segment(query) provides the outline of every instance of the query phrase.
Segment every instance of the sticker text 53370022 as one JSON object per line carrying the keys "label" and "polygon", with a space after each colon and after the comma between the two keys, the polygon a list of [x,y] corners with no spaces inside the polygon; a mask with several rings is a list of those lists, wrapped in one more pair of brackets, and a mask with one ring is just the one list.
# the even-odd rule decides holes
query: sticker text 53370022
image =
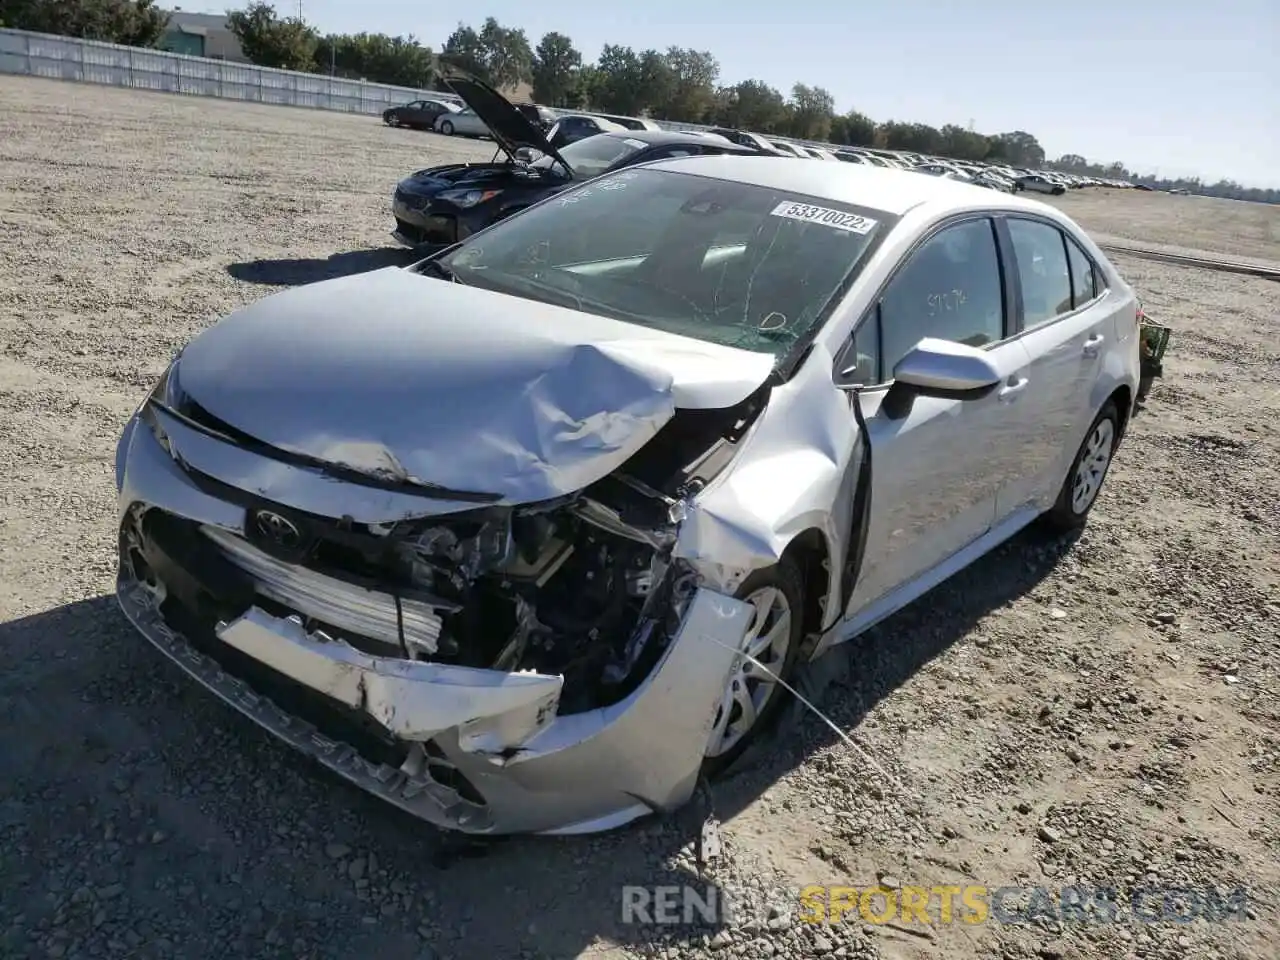
{"label": "sticker text 53370022", "polygon": [[771,211],[771,215],[806,222],[817,223],[836,229],[861,234],[867,234],[877,225],[878,221],[858,215],[839,210],[799,202],[785,201],[780,203]]}

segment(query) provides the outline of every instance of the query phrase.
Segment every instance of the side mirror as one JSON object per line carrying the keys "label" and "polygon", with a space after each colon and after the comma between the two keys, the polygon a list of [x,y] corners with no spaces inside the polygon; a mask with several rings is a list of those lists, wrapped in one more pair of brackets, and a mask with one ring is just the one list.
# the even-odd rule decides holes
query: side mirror
{"label": "side mirror", "polygon": [[895,383],[917,394],[960,399],[975,399],[988,393],[1001,381],[1002,376],[989,353],[978,348],[955,342],[933,338],[924,338],[901,359],[892,371]]}

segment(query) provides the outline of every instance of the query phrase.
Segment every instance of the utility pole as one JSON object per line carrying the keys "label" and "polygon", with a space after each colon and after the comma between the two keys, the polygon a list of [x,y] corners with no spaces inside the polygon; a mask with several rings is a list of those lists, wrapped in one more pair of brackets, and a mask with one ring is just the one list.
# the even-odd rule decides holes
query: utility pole
{"label": "utility pole", "polygon": [[298,18],[300,22],[303,18],[303,0],[298,0]]}

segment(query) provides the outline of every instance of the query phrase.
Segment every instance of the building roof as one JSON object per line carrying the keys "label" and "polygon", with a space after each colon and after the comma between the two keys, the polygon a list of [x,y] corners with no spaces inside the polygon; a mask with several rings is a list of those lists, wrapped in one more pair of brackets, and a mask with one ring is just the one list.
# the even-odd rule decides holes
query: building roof
{"label": "building roof", "polygon": [[213,30],[228,30],[226,14],[215,14],[195,13],[179,10],[169,11],[169,27],[188,32],[195,32]]}

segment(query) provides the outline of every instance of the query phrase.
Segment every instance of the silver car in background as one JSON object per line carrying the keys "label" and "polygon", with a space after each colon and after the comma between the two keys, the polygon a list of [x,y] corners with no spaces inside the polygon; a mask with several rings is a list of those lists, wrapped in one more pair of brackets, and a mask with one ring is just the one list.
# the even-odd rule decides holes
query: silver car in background
{"label": "silver car in background", "polygon": [[457,135],[491,138],[491,132],[488,127],[473,109],[467,107],[453,112],[444,113],[436,118],[433,129],[438,132],[448,136]]}
{"label": "silver car in background", "polygon": [[796,159],[720,156],[680,158],[618,171],[551,197],[419,263],[287,290],[241,309],[190,341],[126,426],[117,453],[120,606],[140,631],[193,677],[271,732],[373,793],[439,826],[478,833],[579,832],[609,828],[688,800],[701,773],[721,773],[769,723],[784,699],[777,679],[909,603],[1033,521],[1068,529],[1085,523],[1133,410],[1139,359],[1136,294],[1071,219],[1038,202],[913,173]]}

